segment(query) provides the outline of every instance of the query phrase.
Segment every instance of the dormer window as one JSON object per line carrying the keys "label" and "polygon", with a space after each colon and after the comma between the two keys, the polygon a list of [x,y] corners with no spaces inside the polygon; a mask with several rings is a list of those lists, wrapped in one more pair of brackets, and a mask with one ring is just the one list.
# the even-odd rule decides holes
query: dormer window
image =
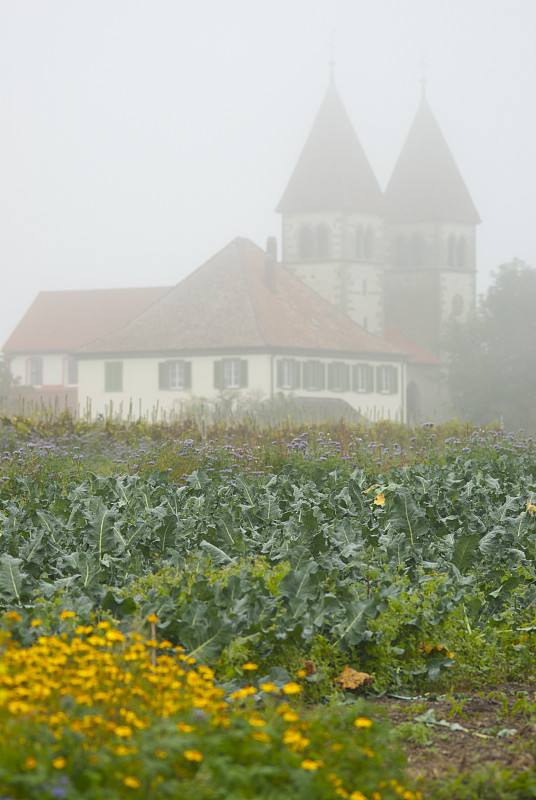
{"label": "dormer window", "polygon": [[313,234],[310,225],[303,225],[300,231],[299,238],[299,254],[301,259],[308,259],[313,257],[314,251],[314,243]]}
{"label": "dormer window", "polygon": [[364,258],[371,261],[374,257],[375,249],[375,236],[373,228],[369,225],[366,230],[363,245],[363,250]]}
{"label": "dormer window", "polygon": [[330,236],[328,227],[325,224],[321,223],[316,226],[316,255],[320,258],[328,258],[330,255]]}

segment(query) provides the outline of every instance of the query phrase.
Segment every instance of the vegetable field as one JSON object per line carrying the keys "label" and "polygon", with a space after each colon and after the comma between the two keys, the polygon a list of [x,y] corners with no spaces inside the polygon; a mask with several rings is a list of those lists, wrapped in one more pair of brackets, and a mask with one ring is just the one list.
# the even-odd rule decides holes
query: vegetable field
{"label": "vegetable field", "polygon": [[[518,684],[525,704],[517,709],[527,727],[536,723],[536,450],[533,441],[500,432],[426,426],[415,433],[391,426],[370,430],[339,426],[265,431],[225,429],[210,431],[204,440],[196,431],[101,423],[77,426],[69,419],[36,421],[5,419],[0,430],[0,602],[2,615],[0,692],[0,796],[7,798],[224,798],[412,798],[441,796],[432,776],[404,770],[404,755],[418,731],[437,732],[440,721],[425,706],[400,723],[395,708],[447,697],[452,711],[442,730],[474,730],[455,721],[462,700]],[[486,777],[487,794],[470,794],[479,776],[450,777],[449,797],[536,797],[530,746],[523,737],[524,767]],[[507,723],[478,736],[516,740]]]}

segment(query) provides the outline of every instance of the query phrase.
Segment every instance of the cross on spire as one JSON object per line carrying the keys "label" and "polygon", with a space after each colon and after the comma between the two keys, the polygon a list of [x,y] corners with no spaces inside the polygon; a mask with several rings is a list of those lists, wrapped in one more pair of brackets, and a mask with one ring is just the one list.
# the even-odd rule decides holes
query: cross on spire
{"label": "cross on spire", "polygon": [[335,41],[335,31],[331,31],[331,39],[330,43],[328,47],[330,54],[330,59],[328,63],[330,70],[330,81],[333,85],[334,81],[335,55],[336,48]]}
{"label": "cross on spire", "polygon": [[420,63],[421,71],[421,80],[420,78],[421,85],[422,99],[424,100],[426,96],[426,68],[427,66],[425,56],[425,52],[424,49],[421,53],[421,59]]}

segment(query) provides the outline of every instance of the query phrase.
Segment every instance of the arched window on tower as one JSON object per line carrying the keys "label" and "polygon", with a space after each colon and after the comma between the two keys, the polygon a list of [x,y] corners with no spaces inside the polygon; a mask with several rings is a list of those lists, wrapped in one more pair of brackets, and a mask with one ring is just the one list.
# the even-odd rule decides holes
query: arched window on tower
{"label": "arched window on tower", "polygon": [[355,254],[357,259],[359,260],[363,258],[364,242],[363,228],[360,224],[356,229],[355,240]]}
{"label": "arched window on tower", "polygon": [[393,259],[395,267],[404,267],[408,266],[409,251],[407,238],[403,234],[396,237],[393,243]]}
{"label": "arched window on tower", "polygon": [[457,266],[460,268],[467,268],[467,242],[465,236],[460,236],[457,243],[456,253],[457,259]]}
{"label": "arched window on tower", "polygon": [[456,266],[456,238],[454,234],[450,234],[448,238],[447,247],[447,264],[450,268]]}
{"label": "arched window on tower", "polygon": [[410,258],[411,266],[423,266],[424,262],[424,240],[422,235],[418,233],[414,233],[411,238],[410,245]]}
{"label": "arched window on tower", "polygon": [[305,225],[300,229],[299,238],[299,256],[303,259],[308,259],[313,257],[314,249],[314,245],[313,234],[310,225]]}
{"label": "arched window on tower", "polygon": [[365,233],[363,245],[363,254],[366,260],[372,260],[374,256],[375,246],[375,240],[374,231],[372,227],[368,226]]}
{"label": "arched window on tower", "polygon": [[324,223],[319,223],[316,227],[316,256],[322,258],[329,258],[331,254],[330,241],[330,235],[328,227]]}

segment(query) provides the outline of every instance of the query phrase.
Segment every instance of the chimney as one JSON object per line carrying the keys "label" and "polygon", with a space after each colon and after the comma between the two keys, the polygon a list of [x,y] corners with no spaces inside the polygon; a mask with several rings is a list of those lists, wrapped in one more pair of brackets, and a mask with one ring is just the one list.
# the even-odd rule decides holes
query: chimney
{"label": "chimney", "polygon": [[277,242],[275,237],[268,237],[266,247],[264,263],[264,280],[265,284],[270,291],[275,294],[277,290],[276,287],[276,275],[277,253]]}

